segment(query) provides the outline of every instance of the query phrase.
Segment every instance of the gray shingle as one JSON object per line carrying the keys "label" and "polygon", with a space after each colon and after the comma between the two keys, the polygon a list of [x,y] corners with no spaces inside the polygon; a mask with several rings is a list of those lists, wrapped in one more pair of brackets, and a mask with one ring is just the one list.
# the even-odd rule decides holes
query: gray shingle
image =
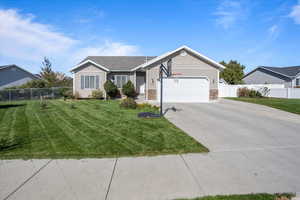
{"label": "gray shingle", "polygon": [[294,77],[298,74],[300,73],[300,66],[284,67],[274,67],[260,66],[262,67],[269,70],[285,75],[290,77]]}
{"label": "gray shingle", "polygon": [[90,60],[100,65],[109,69],[110,70],[115,71],[113,70],[120,71],[129,71],[134,68],[156,57],[154,56],[88,56],[88,57],[84,59],[81,63],[87,60]]}

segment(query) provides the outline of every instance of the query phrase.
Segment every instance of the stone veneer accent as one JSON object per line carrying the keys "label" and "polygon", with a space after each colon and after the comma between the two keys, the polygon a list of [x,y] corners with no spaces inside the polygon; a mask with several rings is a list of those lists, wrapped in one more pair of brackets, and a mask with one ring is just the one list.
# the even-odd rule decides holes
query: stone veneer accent
{"label": "stone veneer accent", "polygon": [[156,96],[156,90],[154,89],[150,89],[147,91],[148,95],[148,100],[156,100],[157,96],[156,98],[157,94]]}
{"label": "stone veneer accent", "polygon": [[218,89],[210,89],[209,94],[209,98],[210,100],[214,100],[218,98]]}

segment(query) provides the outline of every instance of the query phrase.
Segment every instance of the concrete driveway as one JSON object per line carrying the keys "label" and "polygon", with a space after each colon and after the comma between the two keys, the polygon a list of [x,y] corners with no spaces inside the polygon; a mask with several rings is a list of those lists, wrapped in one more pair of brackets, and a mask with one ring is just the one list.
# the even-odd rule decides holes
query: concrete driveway
{"label": "concrete driveway", "polygon": [[238,151],[264,150],[271,149],[299,149],[300,145],[300,115],[293,114],[261,105],[247,103],[223,99],[216,103],[198,104],[170,104],[165,107],[166,108],[173,106],[179,110],[176,112],[170,111],[166,113],[166,117],[174,124],[205,145],[209,148],[211,152]]}
{"label": "concrete driveway", "polygon": [[71,159],[63,160],[0,160],[0,199],[43,200],[105,199],[116,200],[122,199],[139,200],[151,200],[183,198],[190,198],[198,196],[222,194],[235,194],[267,192],[271,193],[282,192],[300,192],[300,116],[257,105],[223,100],[217,103],[203,104],[173,104],[180,110],[176,112],[169,111],[166,116],[169,120],[205,145],[209,147],[212,152],[205,154],[191,154],[144,157],[100,159],[87,159],[77,160]]}

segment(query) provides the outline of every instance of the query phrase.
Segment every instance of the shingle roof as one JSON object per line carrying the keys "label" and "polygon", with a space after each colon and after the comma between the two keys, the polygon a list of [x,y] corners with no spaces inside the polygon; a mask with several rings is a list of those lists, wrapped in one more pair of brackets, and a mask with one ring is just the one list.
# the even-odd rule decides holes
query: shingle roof
{"label": "shingle roof", "polygon": [[273,67],[261,66],[262,68],[275,72],[282,74],[289,77],[294,77],[298,74],[300,73],[300,66],[283,67]]}
{"label": "shingle roof", "polygon": [[154,56],[88,56],[88,57],[84,59],[81,63],[87,61],[85,60],[90,60],[112,71],[129,71],[134,68],[156,57]]}

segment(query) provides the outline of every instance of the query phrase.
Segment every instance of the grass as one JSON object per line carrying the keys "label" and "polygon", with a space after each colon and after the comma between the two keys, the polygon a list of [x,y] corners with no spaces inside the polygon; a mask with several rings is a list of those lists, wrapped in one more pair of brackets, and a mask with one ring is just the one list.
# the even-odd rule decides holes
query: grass
{"label": "grass", "polygon": [[82,100],[75,101],[49,100],[46,106],[37,101],[24,101],[8,103],[0,103],[0,147],[0,158],[4,159],[17,158],[29,159],[30,158],[71,158],[104,157],[135,156],[165,154],[175,154],[193,152],[208,152],[208,149],[196,141],[181,130],[176,127],[164,118],[154,119],[145,119],[137,118],[137,113],[144,111],[155,111],[154,108],[146,108],[134,110],[120,109],[118,101]]}
{"label": "grass", "polygon": [[297,114],[300,114],[300,99],[289,99],[271,98],[247,98],[242,97],[238,98],[226,98],[228,99],[246,102],[264,105],[289,112]]}
{"label": "grass", "polygon": [[[189,199],[190,200],[285,200],[290,199],[296,195],[288,193],[280,194],[271,194],[263,193],[261,194],[255,194],[237,195],[224,195],[212,196],[208,196],[191,199]],[[188,200],[188,199],[180,199],[183,200]]]}

